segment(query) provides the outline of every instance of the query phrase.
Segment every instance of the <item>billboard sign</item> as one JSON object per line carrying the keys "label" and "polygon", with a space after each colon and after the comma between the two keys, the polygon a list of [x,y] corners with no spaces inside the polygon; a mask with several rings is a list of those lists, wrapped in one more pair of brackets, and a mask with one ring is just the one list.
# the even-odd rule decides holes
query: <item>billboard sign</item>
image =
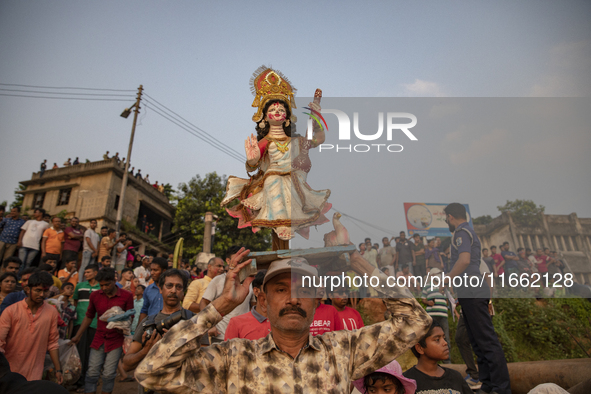
{"label": "billboard sign", "polygon": [[[429,237],[435,236],[446,237],[450,237],[451,233],[445,221],[446,216],[443,210],[449,204],[441,203],[404,203],[405,217],[409,236],[416,234]],[[472,220],[468,204],[462,204],[466,207],[468,223],[472,226]]]}

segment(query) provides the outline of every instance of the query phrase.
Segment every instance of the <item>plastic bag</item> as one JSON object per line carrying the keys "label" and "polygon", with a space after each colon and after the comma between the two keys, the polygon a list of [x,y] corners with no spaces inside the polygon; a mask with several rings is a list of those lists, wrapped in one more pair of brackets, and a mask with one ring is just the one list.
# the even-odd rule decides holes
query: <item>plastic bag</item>
{"label": "plastic bag", "polygon": [[[76,346],[70,346],[69,344],[70,340],[65,340],[59,339],[58,342],[59,346],[58,349],[63,379],[63,385],[67,386],[76,383],[80,377],[82,368],[82,366],[78,351]],[[55,368],[50,356],[46,354],[46,358],[44,366],[44,371],[47,371],[46,378],[51,381],[57,383]]]}

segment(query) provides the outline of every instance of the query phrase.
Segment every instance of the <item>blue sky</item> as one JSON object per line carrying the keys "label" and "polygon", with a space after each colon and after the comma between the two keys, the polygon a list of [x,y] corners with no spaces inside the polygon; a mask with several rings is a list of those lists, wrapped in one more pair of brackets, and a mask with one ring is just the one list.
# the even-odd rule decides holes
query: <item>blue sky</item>
{"label": "blue sky", "polygon": [[[318,86],[326,97],[585,97],[591,96],[591,3],[583,1],[414,2],[390,1],[263,2],[129,1],[80,2],[72,1],[28,2],[6,0],[0,3],[0,83],[64,87],[83,87],[130,90],[128,102],[51,100],[0,96],[0,166],[0,200],[12,201],[19,180],[29,179],[43,158],[61,165],[68,157],[98,160],[106,150],[126,156],[132,120],[118,117],[122,109],[133,103],[134,90],[142,83],[147,94],[242,154],[245,137],[253,131],[251,96],[248,81],[253,71],[263,64],[272,65],[290,78],[301,96],[310,96]],[[213,171],[228,175],[243,176],[243,164],[223,154],[148,109],[142,109],[131,162],[153,181],[176,184]],[[522,155],[503,157],[509,151],[498,146],[499,162],[514,161],[521,172],[503,179],[492,163],[489,172],[475,187],[490,186],[492,192],[471,203],[473,215],[497,214],[496,206],[509,199],[528,198],[545,205],[548,213],[567,214],[575,211],[582,217],[591,217],[591,210],[582,194],[565,205],[563,193],[532,191],[525,180],[536,172]],[[557,178],[549,179],[548,190],[554,190],[553,181],[566,190],[580,182],[591,183],[583,170],[578,178],[568,175],[574,168],[557,159]],[[529,141],[568,155],[573,143],[550,136],[548,140]],[[398,229],[405,228],[399,212],[387,223],[380,223],[380,227]],[[591,164],[584,151],[577,151],[575,165],[578,170]],[[468,145],[483,140],[478,131],[470,131],[462,138]],[[432,163],[436,172],[454,172],[452,158],[449,163]],[[449,187],[442,175],[433,179],[441,189]],[[401,208],[407,197],[403,195],[392,204]],[[499,186],[508,181],[516,187],[509,190]],[[576,146],[590,141],[581,136]],[[346,208],[355,217],[355,205]],[[576,192],[588,195],[589,187]]]}

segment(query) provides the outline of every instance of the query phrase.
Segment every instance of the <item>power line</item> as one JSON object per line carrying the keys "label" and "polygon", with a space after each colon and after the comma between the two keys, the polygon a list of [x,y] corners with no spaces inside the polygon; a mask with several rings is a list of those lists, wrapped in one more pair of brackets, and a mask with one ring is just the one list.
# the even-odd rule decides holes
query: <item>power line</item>
{"label": "power line", "polygon": [[146,93],[145,96],[154,101],[158,105],[173,114],[179,118],[187,124],[191,126],[198,131],[204,134],[209,138],[226,147],[242,158],[242,153],[237,151],[223,142],[219,140],[204,130],[195,125],[178,114],[162,104]]}
{"label": "power line", "polygon": [[[208,133],[204,131],[200,131],[198,127],[187,121],[185,121],[189,124],[183,124],[183,126],[188,127],[192,132],[195,136],[199,137],[203,140],[211,145],[215,146],[219,146],[231,154],[234,158],[239,158],[242,163],[244,160],[243,156],[238,152],[226,144],[218,140],[213,137]],[[183,123],[183,122],[161,108],[157,108],[158,110],[163,112],[167,115],[172,118],[179,123]],[[151,105],[150,109],[156,110],[153,103],[148,100],[144,101],[150,105]]]}
{"label": "power line", "polygon": [[130,99],[118,99],[96,98],[87,98],[63,97],[41,96],[26,95],[14,94],[0,93],[0,96],[20,97],[31,98],[50,99],[69,100],[92,101],[119,101],[128,102]]}
{"label": "power line", "polygon": [[337,210],[334,206],[330,209],[336,210],[335,211],[340,213],[341,215],[364,224],[376,230],[377,230],[391,234],[395,234],[395,232],[391,230],[382,228],[374,225],[370,223],[364,221],[360,219],[358,219],[339,210]]}
{"label": "power line", "polygon": [[221,147],[209,141],[197,133],[172,119],[168,116],[160,112],[155,108],[151,106],[146,106],[145,104],[145,108],[149,108],[157,114],[161,116],[169,121],[195,136],[208,144],[223,153],[224,153],[238,161],[242,163],[244,162],[244,158],[241,157],[234,153],[233,151],[225,150]]}
{"label": "power line", "polygon": [[16,84],[12,84],[0,83],[0,86],[7,86],[22,87],[31,88],[54,89],[58,89],[81,90],[107,91],[128,92],[135,92],[135,90],[121,89],[112,89],[96,88],[74,87],[56,87],[44,86],[32,85]]}
{"label": "power line", "polygon": [[134,96],[130,94],[116,94],[110,93],[112,94],[98,93],[83,93],[61,92],[50,92],[42,91],[28,90],[10,89],[0,88],[0,91],[27,93],[51,94],[56,95],[64,95],[87,96],[108,96],[125,97],[129,97],[134,98]]}
{"label": "power line", "polygon": [[165,114],[161,112],[157,109],[152,106],[150,102],[149,105],[145,105],[145,108],[149,108],[157,114],[163,117],[188,132],[220,151],[241,162],[245,162],[243,158],[232,151],[225,147],[225,145],[219,146],[210,141],[209,141],[202,136],[198,134],[194,131],[184,125],[178,123],[178,120],[171,118],[169,114]]}

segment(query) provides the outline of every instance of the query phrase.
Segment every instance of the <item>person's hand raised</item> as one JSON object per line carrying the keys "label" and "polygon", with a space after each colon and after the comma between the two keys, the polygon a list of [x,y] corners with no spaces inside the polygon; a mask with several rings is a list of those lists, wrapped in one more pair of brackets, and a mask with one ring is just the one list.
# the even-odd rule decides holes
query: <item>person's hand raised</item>
{"label": "person's hand raised", "polygon": [[225,315],[231,312],[236,307],[241,304],[245,300],[249,293],[249,287],[254,278],[255,277],[249,277],[245,279],[243,283],[240,283],[239,276],[240,271],[252,262],[252,259],[241,262],[251,251],[243,247],[233,256],[229,264],[230,269],[227,273],[222,296],[213,301],[212,303],[219,313]]}

